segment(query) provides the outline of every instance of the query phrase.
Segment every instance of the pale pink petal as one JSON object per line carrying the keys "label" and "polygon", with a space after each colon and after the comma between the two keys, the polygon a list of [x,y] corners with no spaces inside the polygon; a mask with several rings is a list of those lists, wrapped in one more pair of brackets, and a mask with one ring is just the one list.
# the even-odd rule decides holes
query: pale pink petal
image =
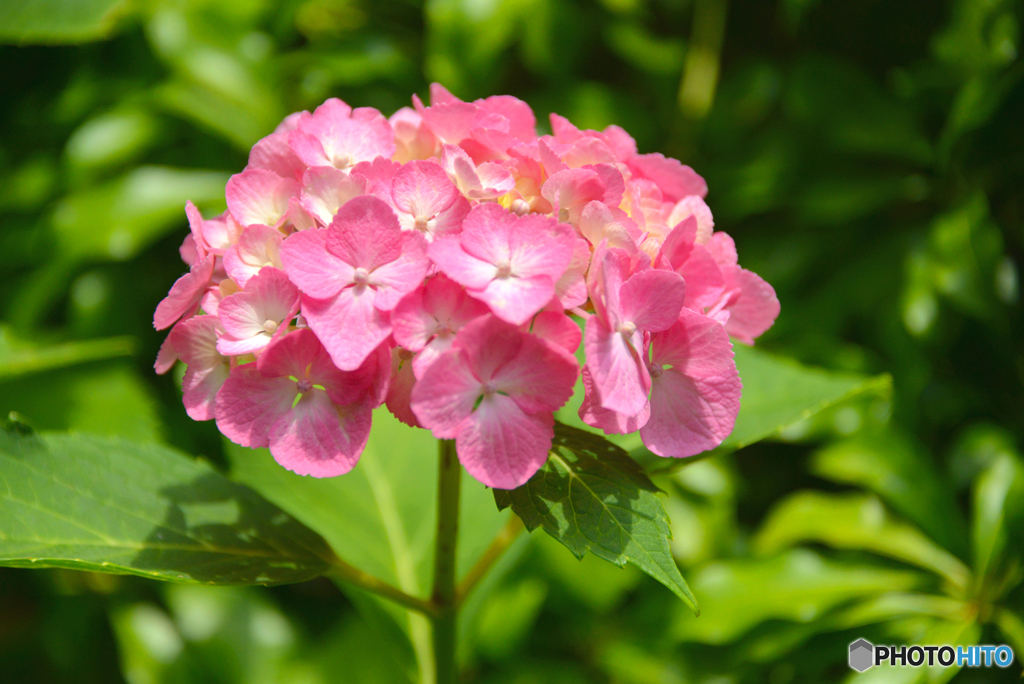
{"label": "pale pink petal", "polygon": [[299,122],[296,130],[289,134],[289,144],[301,160],[308,166],[333,166],[340,169],[346,169],[362,161],[369,161],[379,156],[390,159],[396,150],[391,126],[379,111],[371,108],[358,108],[354,110],[337,98],[331,98],[318,107],[309,118]]}
{"label": "pale pink petal", "polygon": [[654,335],[652,341],[652,366],[655,370],[650,401],[652,414],[640,433],[645,445],[654,453],[662,456],[683,457],[694,455],[715,447],[731,433],[740,405],[741,385],[727,333],[717,322],[701,314],[684,309],[677,324],[665,332]]}
{"label": "pale pink petal", "polygon": [[401,230],[395,214],[385,202],[371,195],[364,195],[351,200],[338,211],[326,233],[326,247],[330,252],[355,268],[363,268],[370,271],[398,259],[410,236]]}
{"label": "pale pink petal", "polygon": [[473,412],[475,403],[482,395],[482,384],[472,371],[465,351],[454,347],[440,355],[417,381],[411,393],[411,407],[421,425],[431,430],[434,436],[440,439],[454,438],[463,422]]}
{"label": "pale pink petal", "polygon": [[697,310],[712,306],[721,298],[726,286],[723,270],[705,246],[700,244],[695,244],[687,260],[677,272],[682,275],[687,284],[686,299],[686,307]]}
{"label": "pale pink petal", "polygon": [[180,352],[174,341],[173,328],[161,345],[154,366],[155,372],[159,375],[163,375],[170,371],[178,360]]}
{"label": "pale pink petal", "polygon": [[588,366],[605,408],[629,416],[635,416],[644,408],[651,385],[651,379],[642,355],[643,343],[638,330],[627,336],[624,332],[614,332],[596,315],[587,320],[584,332],[584,346]]}
{"label": "pale pink petal", "polygon": [[467,253],[463,248],[460,235],[436,240],[428,247],[428,256],[444,274],[456,282],[468,288],[482,289],[496,276],[496,267],[492,262],[478,258]]}
{"label": "pale pink petal", "polygon": [[547,460],[553,437],[553,418],[551,413],[527,415],[510,397],[497,394],[482,399],[478,407],[460,428],[456,440],[456,449],[460,461],[470,474],[485,485],[499,489],[513,489],[525,483]]}
{"label": "pale pink petal", "polygon": [[299,291],[290,281],[285,273],[275,268],[266,267],[248,281],[243,291],[224,298],[219,304],[218,315],[226,334],[218,341],[218,352],[227,355],[238,355],[256,352],[268,344],[281,325],[287,326],[298,311],[299,303]]}
{"label": "pale pink petal", "polygon": [[684,197],[691,195],[696,195],[703,198],[707,193],[707,184],[691,167],[682,164],[677,160],[663,156],[660,152],[635,156],[625,162],[636,176],[650,180],[657,184],[663,195],[665,200],[675,203]]}
{"label": "pale pink petal", "polygon": [[193,246],[196,251],[196,258],[203,258],[210,252],[210,246],[207,242],[204,233],[204,221],[200,213],[193,203],[189,199],[186,203],[185,209],[190,228],[191,237],[193,238]]}
{"label": "pale pink petal", "polygon": [[720,231],[713,234],[707,246],[717,262],[722,265],[736,265],[738,262],[737,251],[733,239],[726,233]]}
{"label": "pale pink petal", "polygon": [[679,200],[673,208],[667,221],[667,225],[673,226],[692,216],[696,221],[697,226],[695,241],[700,244],[707,244],[713,235],[714,221],[710,208],[699,195],[690,195]]}
{"label": "pale pink petal", "polygon": [[302,207],[300,198],[292,196],[289,200],[289,208],[287,214],[287,224],[297,231],[312,229],[318,227],[317,221],[306,209]]}
{"label": "pale pink petal", "polygon": [[302,293],[316,299],[329,299],[339,292],[342,288],[353,283],[354,268],[344,261],[327,250],[327,230],[310,230],[293,234],[284,241],[280,250],[283,267],[290,280],[297,286]]}
{"label": "pale pink petal", "polygon": [[187,415],[194,420],[201,421],[211,420],[215,418],[216,397],[229,375],[230,365],[225,358],[222,363],[209,367],[189,366],[184,375],[182,383],[183,395],[183,402]]}
{"label": "pale pink petal", "polygon": [[584,388],[584,398],[578,413],[579,417],[588,425],[598,428],[608,434],[627,434],[638,431],[650,418],[650,403],[646,403],[643,409],[634,416],[627,416],[601,407],[601,397],[586,364],[582,370],[582,377]]}
{"label": "pale pink petal", "polygon": [[413,160],[423,160],[432,157],[438,144],[435,136],[423,122],[421,115],[413,109],[408,107],[403,107],[398,110],[388,119],[395,133],[396,151],[394,160],[404,163]]}
{"label": "pale pink petal", "polygon": [[427,256],[427,241],[420,233],[402,233],[401,244],[401,254],[395,259],[376,268],[369,273],[368,283],[378,289],[374,306],[383,311],[391,310],[408,292],[413,291],[422,283],[431,264]]}
{"label": "pale pink petal", "polygon": [[641,231],[637,228],[636,223],[621,210],[617,208],[610,208],[601,202],[595,201],[586,205],[580,214],[578,226],[581,233],[592,245],[596,246],[606,240],[608,247],[623,248],[635,252],[637,240],[641,237]]}
{"label": "pale pink petal", "polygon": [[368,405],[357,403],[344,406],[335,406],[325,392],[314,390],[304,394],[290,411],[271,426],[269,445],[271,453],[280,465],[298,474],[316,477],[332,477],[349,472],[356,464],[366,445],[371,428],[372,412]]}
{"label": "pale pink petal", "polygon": [[282,177],[300,179],[306,166],[298,157],[288,144],[289,130],[276,131],[257,142],[251,150],[249,156],[248,167],[269,170]]}
{"label": "pale pink petal", "polygon": [[328,226],[340,208],[355,197],[366,194],[367,181],[364,176],[357,174],[349,174],[333,167],[310,167],[304,172],[300,203],[303,208],[319,221],[321,225]]}
{"label": "pale pink petal", "polygon": [[230,214],[225,212],[222,216],[211,219],[204,220],[202,226],[203,238],[210,252],[217,255],[222,255],[231,247],[239,242],[244,229]]}
{"label": "pale pink petal", "polygon": [[542,195],[553,205],[557,221],[578,224],[582,209],[591,201],[603,201],[605,190],[604,183],[594,170],[575,168],[558,172],[548,178],[541,190]]}
{"label": "pale pink petal", "polygon": [[523,142],[529,143],[536,140],[536,117],[528,104],[512,96],[506,95],[497,95],[481,100],[476,100],[476,104],[489,113],[502,116],[508,121],[508,133]]}
{"label": "pale pink petal", "polygon": [[632,275],[620,288],[621,315],[623,320],[632,322],[637,328],[653,332],[665,330],[678,321],[679,311],[683,305],[687,288],[683,278],[674,272],[665,270],[649,270]]}
{"label": "pale pink petal", "polygon": [[178,279],[174,284],[166,297],[157,306],[154,316],[154,328],[160,330],[170,327],[180,318],[190,316],[198,307],[199,302],[211,280],[215,263],[215,257],[211,255],[194,263],[189,272]]}
{"label": "pale pink petal", "polygon": [[730,315],[724,329],[732,336],[744,343],[750,345],[754,344],[754,339],[758,337],[772,326],[780,311],[780,305],[772,286],[754,273],[736,266],[726,266],[722,269],[726,276],[726,288],[738,292],[731,297],[726,307]]}
{"label": "pale pink petal", "polygon": [[425,222],[450,206],[459,196],[458,188],[452,183],[442,168],[435,161],[414,161],[406,164],[395,175],[392,182],[392,195],[395,205],[399,210]]}
{"label": "pale pink petal", "polygon": [[233,175],[228,181],[225,192],[228,208],[234,218],[243,226],[257,224],[276,226],[282,222],[287,212],[289,198],[298,194],[300,187],[298,182],[291,178],[283,178],[275,173],[263,169],[249,168],[239,174]]}
{"label": "pale pink petal", "polygon": [[354,286],[343,289],[333,299],[321,300],[303,297],[301,311],[309,326],[327,349],[335,365],[342,370],[354,370],[360,367],[366,359],[392,332],[387,314],[377,309],[373,303],[376,292],[365,286]]}
{"label": "pale pink petal", "polygon": [[494,314],[503,320],[517,326],[525,323],[554,297],[555,289],[553,280],[549,276],[541,275],[532,277],[517,277],[495,278],[481,290],[468,290],[469,295],[486,303]]}
{"label": "pale pink petal", "polygon": [[240,286],[244,287],[250,278],[257,274],[264,267],[283,268],[280,253],[283,237],[276,229],[264,225],[254,224],[246,228],[236,244],[227,250],[224,257],[224,267],[228,276]]}
{"label": "pale pink petal", "polygon": [[259,373],[252,363],[233,368],[217,395],[215,403],[215,414],[218,429],[233,442],[242,446],[260,448],[269,446],[270,427],[289,411],[297,394],[296,383],[286,377],[267,377]]}

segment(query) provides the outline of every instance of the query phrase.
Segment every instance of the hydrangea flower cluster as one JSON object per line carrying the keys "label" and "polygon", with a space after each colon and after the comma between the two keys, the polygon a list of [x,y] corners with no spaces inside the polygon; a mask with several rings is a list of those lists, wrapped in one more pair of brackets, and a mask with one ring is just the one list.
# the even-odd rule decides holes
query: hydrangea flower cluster
{"label": "hydrangea flower cluster", "polygon": [[[268,447],[278,463],[295,472],[324,478],[353,469],[368,439],[372,410],[384,403],[399,420],[455,442],[459,459],[472,475],[488,486],[510,490],[526,482],[546,461],[553,437],[553,413],[569,400],[581,372],[585,395],[579,417],[610,434],[637,432],[657,455],[683,458],[714,447],[732,431],[742,391],[729,336],[749,344],[772,325],[780,309],[771,285],[740,265],[730,236],[714,229],[703,179],[687,166],[660,154],[638,154],[635,142],[623,129],[582,130],[553,113],[550,135],[538,135],[530,106],[506,95],[464,103],[435,83],[428,107],[418,98],[388,119],[373,108],[352,108],[338,99],[287,117],[275,131],[252,147],[247,167],[226,184],[227,213],[205,220],[190,202],[185,206],[191,230],[179,252],[189,268],[155,309],[154,327],[171,330],[156,361],[157,372],[167,372],[179,358],[186,363],[183,403],[193,420],[215,420],[223,435],[245,447]],[[574,354],[582,343],[586,361],[581,369]]]}

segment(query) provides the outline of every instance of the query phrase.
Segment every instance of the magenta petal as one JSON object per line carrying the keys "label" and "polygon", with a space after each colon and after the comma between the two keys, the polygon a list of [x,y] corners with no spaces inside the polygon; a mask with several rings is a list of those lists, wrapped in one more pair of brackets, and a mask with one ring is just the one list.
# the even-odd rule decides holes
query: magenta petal
{"label": "magenta petal", "polygon": [[742,387],[727,334],[720,324],[706,316],[684,309],[677,324],[665,332],[656,334],[652,341],[652,364],[663,369],[652,382],[650,419],[640,431],[644,443],[654,453],[662,456],[683,457],[697,454],[717,446],[731,433],[739,410]]}
{"label": "magenta petal", "polygon": [[270,378],[259,373],[253,364],[246,364],[232,370],[217,395],[215,405],[215,414],[218,428],[227,437],[239,445],[256,448],[269,446],[269,437],[271,426],[289,411],[297,393],[296,383],[286,377]]}
{"label": "magenta petal", "polygon": [[336,406],[323,391],[314,390],[302,395],[297,404],[285,415],[281,417],[271,426],[269,444],[271,453],[280,465],[300,475],[310,475],[314,477],[331,477],[349,472],[356,464],[367,442],[371,426],[372,412],[368,405],[357,403],[344,406]]}
{"label": "magenta petal", "polygon": [[597,316],[592,316],[586,323],[584,334],[584,344],[588,367],[601,397],[602,407],[628,416],[636,416],[645,406],[651,385],[651,379],[641,354],[642,342],[639,338],[639,331],[628,339],[621,333],[610,330]]}
{"label": "magenta petal", "polygon": [[336,366],[343,370],[356,370],[373,350],[391,334],[391,327],[387,314],[378,310],[373,303],[376,293],[370,288],[363,286],[354,286],[343,290],[330,300],[320,300],[303,297],[301,309],[310,329],[315,333],[329,353]]}
{"label": "magenta petal", "polygon": [[456,447],[459,460],[472,476],[487,486],[500,489],[513,489],[525,483],[547,460],[553,437],[553,418],[551,413],[528,415],[509,397],[496,394],[484,399],[461,427],[456,438]]}

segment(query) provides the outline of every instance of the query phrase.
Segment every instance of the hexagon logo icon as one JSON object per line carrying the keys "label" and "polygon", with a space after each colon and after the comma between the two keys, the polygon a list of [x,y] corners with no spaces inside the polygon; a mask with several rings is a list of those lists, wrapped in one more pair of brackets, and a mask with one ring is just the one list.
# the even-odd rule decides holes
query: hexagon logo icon
{"label": "hexagon logo icon", "polygon": [[873,666],[873,652],[874,648],[871,643],[862,638],[850,644],[849,651],[849,666],[853,669],[862,673]]}

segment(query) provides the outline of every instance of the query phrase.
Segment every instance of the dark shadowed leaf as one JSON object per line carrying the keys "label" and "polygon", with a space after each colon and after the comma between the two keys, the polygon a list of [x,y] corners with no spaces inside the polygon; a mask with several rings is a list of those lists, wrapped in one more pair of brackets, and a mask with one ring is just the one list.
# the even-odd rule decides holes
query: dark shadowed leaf
{"label": "dark shadowed leaf", "polygon": [[208,466],[161,446],[83,435],[51,434],[39,438],[17,424],[0,432],[0,565],[19,567],[54,567],[133,574],[164,580],[218,584],[267,584],[305,581],[325,573],[333,556],[322,538],[248,488],[228,481]]}
{"label": "dark shadowed leaf", "polygon": [[679,571],[671,554],[669,521],[658,495],[658,489],[623,449],[594,434],[556,423],[554,441],[548,462],[524,485],[512,491],[494,490],[495,499],[500,509],[511,507],[531,531],[541,527],[581,559],[588,551],[619,566],[629,561],[665,585],[696,612],[696,600]]}

